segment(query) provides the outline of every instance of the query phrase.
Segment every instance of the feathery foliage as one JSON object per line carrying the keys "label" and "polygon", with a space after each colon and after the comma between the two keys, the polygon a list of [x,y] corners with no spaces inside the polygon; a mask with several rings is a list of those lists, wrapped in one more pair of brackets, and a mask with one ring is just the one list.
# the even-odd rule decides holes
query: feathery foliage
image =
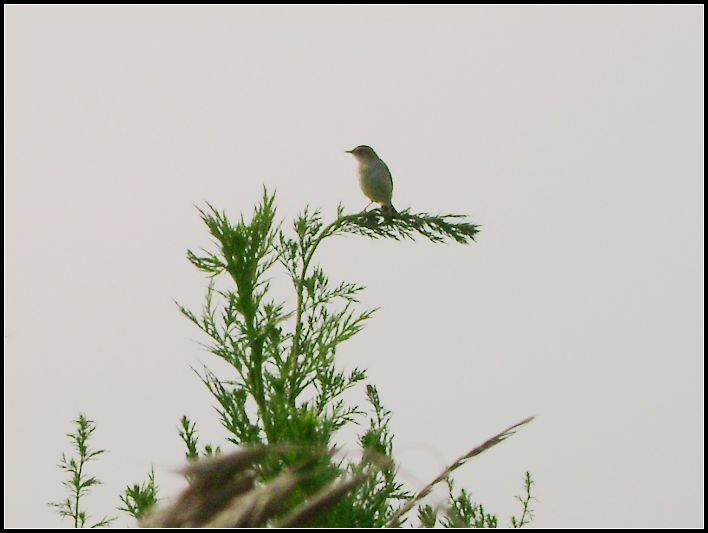
{"label": "feathery foliage", "polygon": [[412,213],[408,210],[401,211],[391,215],[385,214],[379,209],[351,215],[344,215],[343,209],[340,205],[334,227],[337,232],[358,234],[373,238],[390,238],[395,240],[414,239],[417,234],[433,242],[441,243],[450,240],[463,244],[467,244],[474,240],[479,230],[479,226],[464,221],[464,215],[449,214],[443,215],[433,215],[426,213]]}
{"label": "feathery foliage", "polygon": [[[89,517],[81,504],[81,498],[87,496],[91,488],[101,483],[96,477],[87,475],[85,469],[87,464],[106,451],[104,450],[95,450],[89,447],[89,442],[96,428],[94,422],[88,419],[84,414],[80,414],[73,422],[76,428],[75,432],[67,434],[77,456],[68,457],[63,453],[59,465],[62,470],[69,474],[69,478],[61,483],[69,490],[69,496],[63,501],[49,503],[57,512],[60,516],[71,519],[75,528],[84,528]],[[89,526],[93,528],[108,526],[115,518],[105,517]]]}
{"label": "feathery foliage", "polygon": [[[375,311],[357,307],[362,287],[350,282],[332,282],[314,259],[321,244],[331,237],[351,234],[376,239],[410,240],[420,237],[435,242],[471,243],[480,229],[459,215],[434,215],[404,211],[390,215],[379,210],[347,215],[340,205],[334,220],[325,223],[320,212],[305,208],[289,229],[277,220],[274,196],[265,191],[249,220],[242,216],[235,223],[210,204],[198,211],[212,238],[212,248],[186,252],[188,260],[209,279],[202,309],[195,311],[178,304],[181,313],[204,333],[206,350],[229,365],[228,376],[219,376],[206,365],[196,374],[213,397],[227,440],[242,451],[220,454],[221,447],[205,446],[200,454],[196,424],[183,415],[178,429],[190,465],[184,472],[190,486],[173,503],[151,510],[158,497],[153,472],[146,483],[129,486],[122,497],[122,509],[146,525],[179,526],[267,525],[329,527],[396,527],[406,522],[408,513],[443,479],[450,487],[449,511],[442,525],[495,526],[497,519],[469,499],[467,491],[453,496],[450,473],[475,455],[503,441],[530,418],[507,429],[459,459],[425,489],[413,495],[398,481],[390,419],[377,387],[367,382],[366,371],[357,367],[344,371],[336,361],[340,345],[361,331]],[[360,428],[357,452],[343,456],[337,440],[339,431],[350,424]],[[293,301],[280,301],[271,290],[270,280],[284,270],[292,284]],[[364,385],[365,405],[344,401],[345,391]],[[431,507],[420,507],[417,514],[422,525],[439,521]],[[532,516],[525,510],[518,524],[525,525]]]}
{"label": "feathery foliage", "polygon": [[[189,461],[197,460],[200,456],[198,449],[199,445],[198,438],[198,433],[196,429],[196,423],[192,421],[185,415],[180,420],[180,428],[177,433],[184,443],[187,449],[185,453],[185,457]],[[206,444],[202,452],[202,457],[209,457],[218,454],[222,451],[219,446],[214,447],[210,444]]]}
{"label": "feathery foliage", "polygon": [[[349,491],[329,512],[319,516],[314,526],[378,527],[386,525],[395,515],[396,524],[410,508],[396,504],[413,500],[396,479],[392,437],[388,428],[390,413],[383,406],[375,386],[366,385],[369,415],[359,406],[345,404],[342,394],[367,378],[363,369],[340,370],[335,359],[339,346],[361,330],[374,311],[356,309],[362,287],[351,283],[332,283],[313,258],[320,244],[330,237],[351,234],[372,238],[413,239],[417,236],[436,242],[452,241],[465,244],[474,240],[479,228],[458,215],[414,214],[407,210],[389,216],[378,209],[364,213],[346,214],[340,205],[334,220],[325,224],[319,211],[306,210],[296,218],[289,234],[276,221],[274,198],[266,192],[249,222],[242,218],[234,225],[224,213],[209,205],[199,213],[215,241],[215,249],[187,253],[192,264],[212,279],[200,314],[180,306],[181,312],[209,337],[208,349],[233,367],[235,376],[223,381],[206,367],[199,377],[218,402],[218,413],[234,444],[258,446],[288,444],[290,451],[265,460],[259,474],[264,482],[303,462],[313,450],[332,450],[338,429],[368,417],[368,429],[360,435],[361,461],[334,461],[329,453],[313,462],[310,474],[287,504],[300,504],[345,474],[355,475],[369,467],[369,475],[355,488]],[[269,275],[273,267],[283,266],[291,280],[296,300],[294,309],[270,297]],[[216,288],[221,274],[230,277],[227,289]]]}
{"label": "feathery foliage", "polygon": [[535,499],[532,495],[532,486],[534,482],[530,472],[526,471],[524,479],[524,496],[517,496],[516,499],[521,503],[522,509],[522,515],[518,518],[512,515],[511,522],[513,528],[520,528],[530,523],[533,519],[533,511],[530,506],[531,500]]}
{"label": "feathery foliage", "polygon": [[120,497],[123,507],[119,507],[119,510],[124,511],[138,520],[158,502],[157,494],[158,488],[155,482],[154,470],[151,468],[147,482],[140,484],[136,483],[131,486],[127,486],[123,493]]}

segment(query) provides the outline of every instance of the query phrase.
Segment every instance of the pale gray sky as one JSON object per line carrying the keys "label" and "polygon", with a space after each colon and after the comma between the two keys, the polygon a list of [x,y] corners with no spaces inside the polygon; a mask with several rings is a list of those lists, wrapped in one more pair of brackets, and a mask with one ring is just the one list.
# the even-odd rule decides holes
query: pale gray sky
{"label": "pale gray sky", "polygon": [[144,478],[152,463],[165,496],[176,490],[183,451],[175,430],[184,412],[200,421],[203,435],[215,443],[223,439],[209,396],[189,368],[204,362],[221,369],[196,343],[202,337],[176,310],[172,298],[197,307],[207,284],[184,259],[185,250],[210,243],[193,206],[207,200],[235,216],[251,209],[264,185],[277,190],[280,215],[289,218],[309,203],[331,216],[339,200],[353,211],[366,205],[356,183],[354,161],[343,150],[370,143],[389,164],[395,179],[394,203],[399,208],[466,213],[484,229],[472,246],[377,242],[350,236],[326,244],[319,259],[332,278],[366,284],[363,305],[382,307],[367,329],[340,350],[341,364],[367,367],[393,417],[403,481],[420,488],[448,462],[505,427],[529,415],[539,415],[531,425],[462,469],[457,480],[506,521],[527,468],[537,477],[537,526],[697,526],[702,524],[703,368],[703,7],[658,7],[13,7],[5,8],[5,526],[57,526],[62,523],[44,503],[63,496],[57,464],[72,417],[84,410],[98,423],[95,445],[111,450],[93,470],[105,482],[88,502],[93,514],[111,514],[122,486]]}

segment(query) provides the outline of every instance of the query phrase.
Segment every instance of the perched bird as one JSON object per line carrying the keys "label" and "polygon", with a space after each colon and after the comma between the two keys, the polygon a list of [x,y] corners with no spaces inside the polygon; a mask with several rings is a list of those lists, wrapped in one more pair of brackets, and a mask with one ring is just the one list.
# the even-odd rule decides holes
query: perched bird
{"label": "perched bird", "polygon": [[393,181],[389,169],[384,161],[380,159],[376,153],[370,146],[360,145],[353,149],[345,152],[350,153],[357,159],[359,166],[359,182],[362,192],[372,201],[364,208],[364,212],[374,202],[381,204],[383,213],[389,216],[397,212],[391,202],[393,187]]}

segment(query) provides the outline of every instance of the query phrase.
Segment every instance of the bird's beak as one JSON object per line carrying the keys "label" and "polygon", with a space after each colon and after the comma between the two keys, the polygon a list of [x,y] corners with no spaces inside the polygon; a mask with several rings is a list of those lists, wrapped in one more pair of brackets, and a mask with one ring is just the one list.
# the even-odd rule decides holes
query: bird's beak
{"label": "bird's beak", "polygon": [[350,153],[351,155],[352,151],[353,150],[346,150],[345,153]]}

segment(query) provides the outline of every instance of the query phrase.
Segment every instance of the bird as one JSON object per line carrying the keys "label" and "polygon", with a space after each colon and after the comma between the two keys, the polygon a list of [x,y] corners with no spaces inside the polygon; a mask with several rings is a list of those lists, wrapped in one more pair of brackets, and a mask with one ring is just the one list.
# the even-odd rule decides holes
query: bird
{"label": "bird", "polygon": [[391,202],[393,187],[393,181],[389,168],[370,146],[361,145],[349,150],[344,151],[353,155],[359,164],[358,169],[360,187],[365,196],[372,201],[364,208],[363,213],[374,202],[381,204],[383,214],[389,216],[398,213]]}

